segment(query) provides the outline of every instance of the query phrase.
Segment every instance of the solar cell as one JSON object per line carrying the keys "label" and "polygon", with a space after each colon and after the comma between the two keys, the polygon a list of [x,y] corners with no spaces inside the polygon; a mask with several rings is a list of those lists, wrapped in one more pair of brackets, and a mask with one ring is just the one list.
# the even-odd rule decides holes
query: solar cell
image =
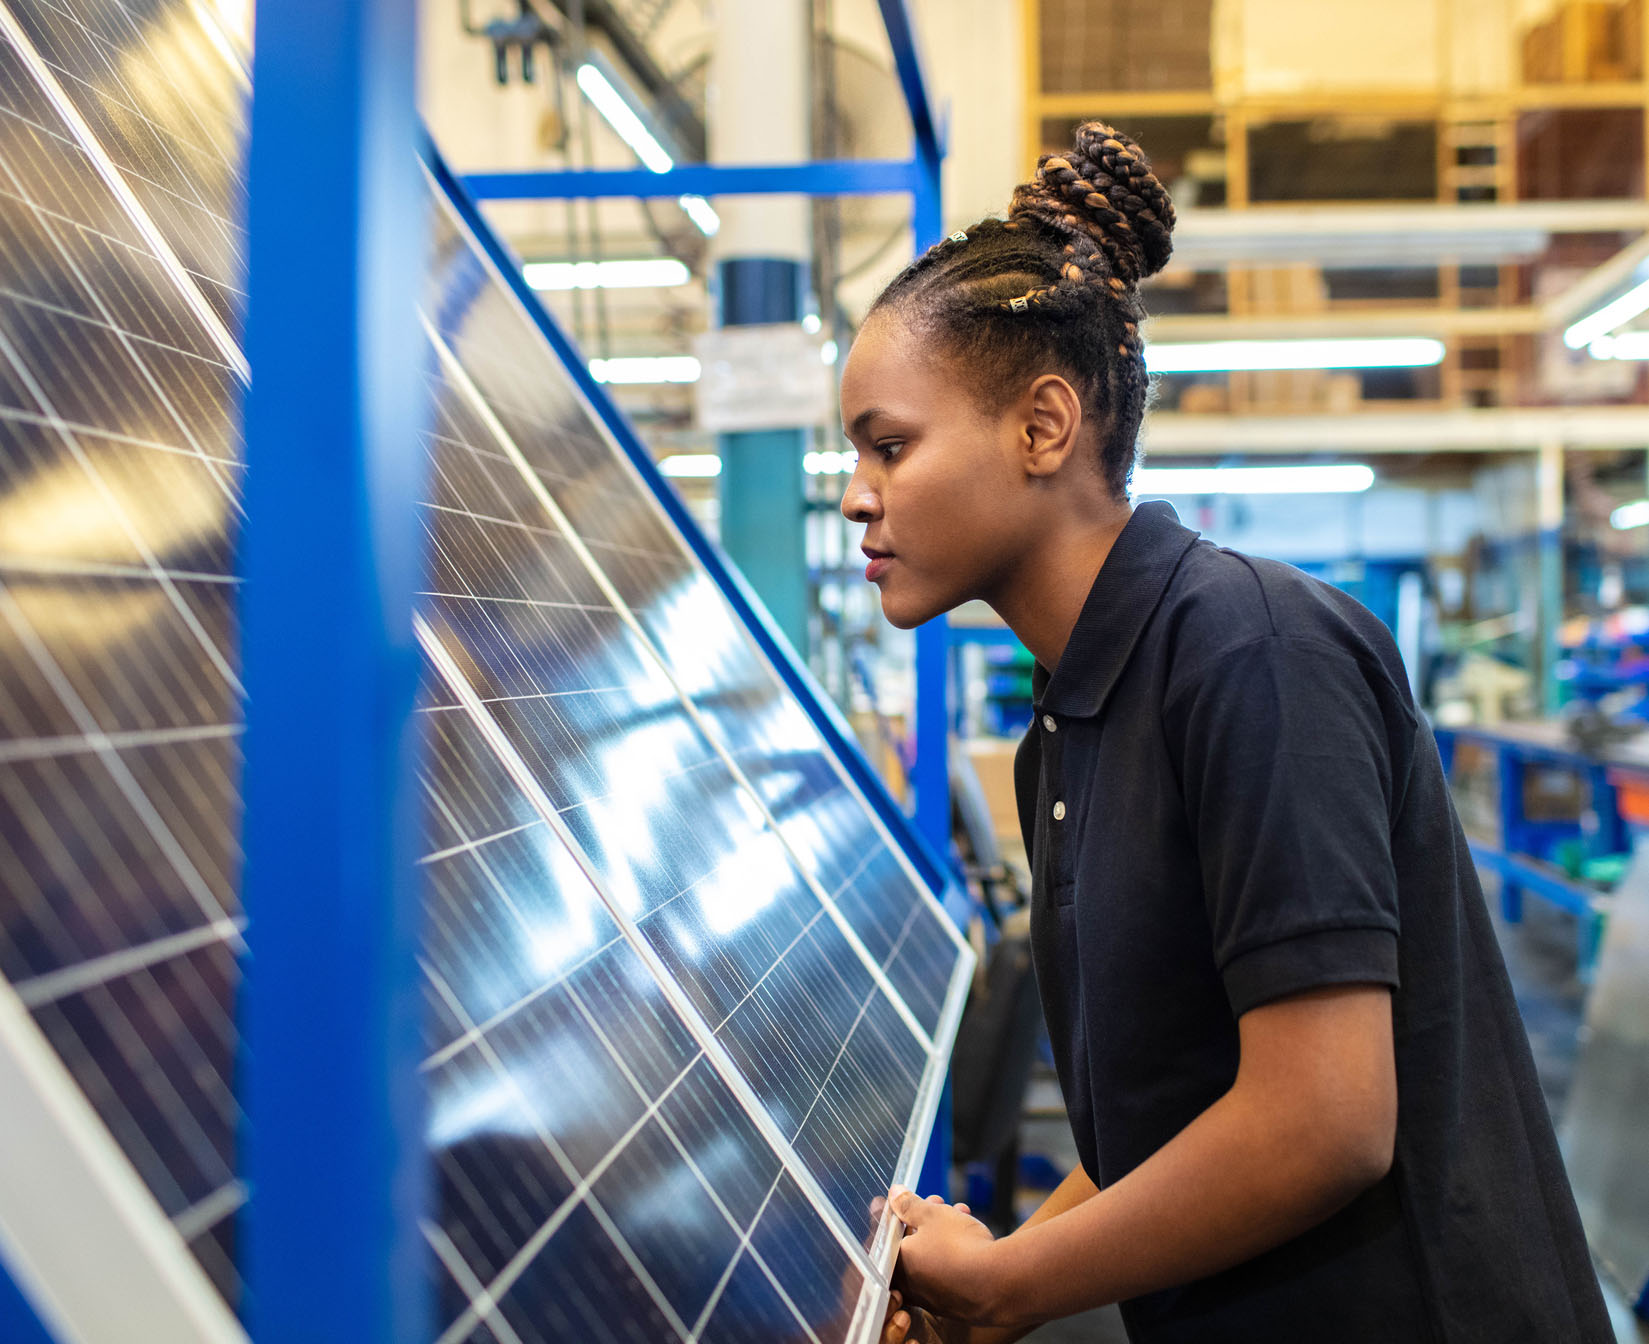
{"label": "solar cell", "polygon": [[0,233],[10,262],[0,280],[0,836],[0,969],[169,1221],[225,1297],[237,1293],[231,1227],[243,1190],[234,1172],[231,995],[240,932],[235,823],[239,715],[233,644],[233,370],[97,163],[41,66],[19,50],[13,10],[0,13]]}
{"label": "solar cell", "polygon": [[668,654],[669,674],[689,700],[695,721],[749,783],[791,849],[867,946],[928,1035],[938,1031],[962,946],[953,926],[850,783],[821,738],[639,479],[607,441],[519,304],[451,211],[436,203],[434,326],[505,440],[509,440],[603,575],[610,602],[626,611],[646,642]]}
{"label": "solar cell", "polygon": [[[930,895],[567,377],[466,228],[437,192],[428,321],[434,345],[424,640],[437,671],[425,686],[428,1059],[439,1202],[426,1226],[445,1339],[843,1339],[875,1328],[890,1230],[869,1227],[866,1204],[894,1178],[911,1179],[965,981],[965,952]],[[142,1189],[225,1301],[238,1300],[234,991],[244,923],[238,906],[237,419],[247,370],[239,348],[244,66],[234,41],[200,0],[0,0],[0,884],[0,1072],[35,1031],[73,1078],[73,1106],[88,1106],[119,1151]],[[233,1333],[195,1303],[189,1339]],[[183,1299],[191,1290],[169,1262],[145,1278]],[[149,1216],[111,1185],[130,1218]]]}
{"label": "solar cell", "polygon": [[[787,1140],[798,1144],[845,1225],[856,1220],[915,1144],[907,1132],[930,1057],[931,1039],[892,990],[844,917],[805,872],[758,797],[703,731],[703,721],[678,694],[665,659],[646,640],[558,509],[441,338],[435,334],[447,378],[437,393],[436,479],[447,503],[433,511],[432,551],[459,584],[467,567],[450,562],[461,551],[516,557],[507,565],[483,565],[477,584],[429,597],[429,628],[473,684],[477,700],[602,878],[610,899],[648,938],[712,1030],[724,1040]],[[597,588],[584,584],[560,562],[583,556]],[[467,509],[454,492],[464,480],[486,493]],[[553,543],[550,561],[533,563],[523,552]],[[522,588],[535,575],[560,575],[569,582]],[[480,592],[501,578],[508,592]]]}
{"label": "solar cell", "polygon": [[[613,917],[552,819],[527,799],[464,706],[429,708],[431,834],[442,847],[429,854],[434,918],[486,911],[501,925],[488,940],[508,950],[504,972],[462,954],[479,940],[431,941],[425,970],[447,1009],[452,1039],[438,1040],[424,1066],[431,1093],[431,1142],[441,1190],[439,1219],[424,1229],[440,1265],[441,1341],[465,1340],[480,1326],[500,1339],[739,1338],[741,1332],[779,1338],[843,1340],[857,1310],[869,1314],[866,1267],[832,1232],[728,1083],[725,1060],[713,1060],[670,1002],[665,983]],[[484,985],[490,1013],[479,1020],[465,1001]]]}

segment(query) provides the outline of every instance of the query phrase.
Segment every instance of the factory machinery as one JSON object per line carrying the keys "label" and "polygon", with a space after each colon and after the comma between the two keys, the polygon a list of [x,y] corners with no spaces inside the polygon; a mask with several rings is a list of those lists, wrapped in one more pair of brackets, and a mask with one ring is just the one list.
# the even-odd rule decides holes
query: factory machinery
{"label": "factory machinery", "polygon": [[[419,330],[427,432],[405,448],[422,466],[423,576],[418,597],[422,1052],[406,1069],[421,1091],[426,1196],[415,1227],[385,1234],[415,1246],[419,1333],[453,1341],[872,1340],[881,1324],[897,1231],[870,1203],[894,1181],[915,1182],[973,962],[942,902],[947,881],[848,747],[846,735],[676,508],[432,149],[421,176],[430,221]],[[341,1158],[268,1119],[305,1079],[257,1072],[276,1027],[254,1038],[251,1097],[237,1011],[243,972],[291,974],[259,941],[276,907],[242,904],[241,848],[262,796],[243,782],[242,533],[262,526],[244,469],[247,39],[204,0],[0,0],[0,1135],[0,1339],[182,1344],[298,1336],[261,1323],[308,1313],[321,1340],[334,1297],[305,1300],[256,1266],[302,1263],[301,1237],[270,1250],[260,1211],[281,1202],[244,1164],[248,1124],[267,1173]],[[290,650],[293,663],[347,659],[319,644]],[[311,1038],[353,1024],[291,1023]]]}

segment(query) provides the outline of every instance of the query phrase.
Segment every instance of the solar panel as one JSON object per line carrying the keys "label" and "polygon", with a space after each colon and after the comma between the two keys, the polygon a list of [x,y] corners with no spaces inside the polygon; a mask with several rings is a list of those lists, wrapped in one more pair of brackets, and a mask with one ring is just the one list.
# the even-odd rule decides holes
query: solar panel
{"label": "solar panel", "polygon": [[[463,219],[436,187],[426,326],[431,340],[427,590],[419,623],[431,666],[424,696],[430,1145],[441,1195],[426,1227],[443,1340],[859,1338],[876,1329],[891,1249],[891,1224],[871,1227],[866,1204],[893,1179],[912,1179],[966,981],[968,955],[915,870],[586,403]],[[238,1301],[234,993],[243,929],[237,898],[240,718],[235,629],[241,236],[244,67],[233,42],[198,0],[0,1],[0,780],[0,1081],[17,1073],[43,1104],[27,1132],[63,1130],[122,1233],[147,1246],[129,1301],[176,1298],[168,1339],[232,1338],[236,1330],[188,1280],[201,1273],[223,1303]],[[51,1228],[16,1221],[17,1192],[0,1185],[0,1254],[50,1240]],[[131,1323],[73,1302],[86,1338],[123,1338]],[[0,1113],[28,1121],[20,1084]]]}

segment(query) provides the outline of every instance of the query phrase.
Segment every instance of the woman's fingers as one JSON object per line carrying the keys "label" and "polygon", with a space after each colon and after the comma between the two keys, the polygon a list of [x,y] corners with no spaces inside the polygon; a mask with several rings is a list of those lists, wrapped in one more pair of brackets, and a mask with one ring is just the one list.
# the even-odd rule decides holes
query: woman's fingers
{"label": "woman's fingers", "polygon": [[895,1291],[890,1294],[888,1309],[888,1315],[885,1321],[881,1344],[906,1344],[910,1326],[910,1318],[908,1313],[901,1309],[902,1298],[899,1292]]}

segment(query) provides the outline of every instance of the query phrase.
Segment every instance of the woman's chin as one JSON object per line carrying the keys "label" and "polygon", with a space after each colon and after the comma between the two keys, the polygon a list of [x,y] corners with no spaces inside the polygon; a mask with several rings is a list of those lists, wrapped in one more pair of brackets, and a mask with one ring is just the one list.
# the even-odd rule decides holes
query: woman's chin
{"label": "woman's chin", "polygon": [[947,606],[930,602],[914,601],[907,595],[899,593],[890,593],[884,588],[881,594],[881,601],[884,617],[893,626],[900,629],[914,629],[948,610]]}

